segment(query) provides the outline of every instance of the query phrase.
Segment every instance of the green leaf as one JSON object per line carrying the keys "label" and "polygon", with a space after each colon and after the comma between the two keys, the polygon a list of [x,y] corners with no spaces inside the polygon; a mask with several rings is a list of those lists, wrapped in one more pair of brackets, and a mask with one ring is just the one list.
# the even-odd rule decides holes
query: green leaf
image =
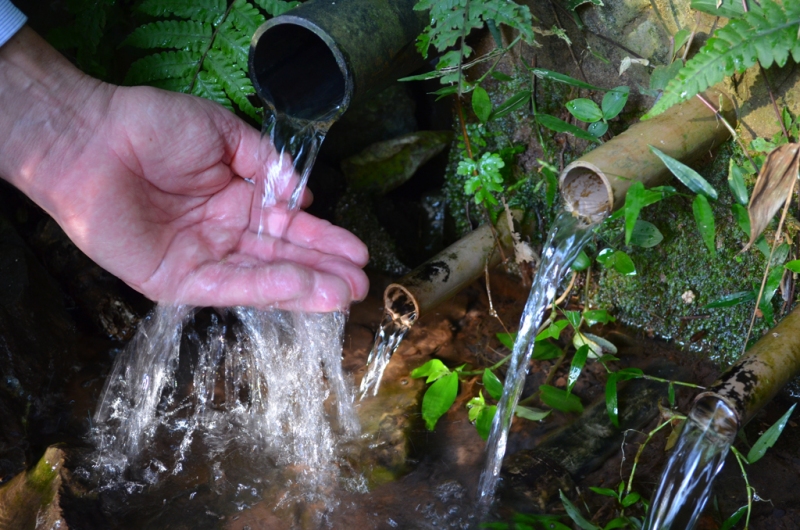
{"label": "green leaf", "polygon": [[682,66],[682,61],[676,61],[667,66],[665,65],[661,65],[656,67],[651,74],[649,85],[650,89],[660,91],[665,89],[668,84],[679,72]]}
{"label": "green leaf", "polygon": [[214,77],[207,72],[199,72],[191,92],[193,95],[214,101],[224,106],[233,113],[233,106],[230,100],[225,93],[223,88]]}
{"label": "green leaf", "polygon": [[488,119],[491,120],[503,117],[520,108],[527,104],[530,100],[532,91],[524,90],[514,94],[508,98],[495,109],[492,112]]}
{"label": "green leaf", "polygon": [[726,295],[704,306],[705,309],[709,309],[729,307],[735,306],[744,303],[755,300],[755,294],[751,291],[742,291]]}
{"label": "green leaf", "polygon": [[228,19],[220,25],[213,45],[214,49],[222,51],[230,62],[240,65],[244,65],[248,64],[248,57],[250,42],[250,37],[246,35],[234,27],[231,19]]}
{"label": "green leaf", "polygon": [[609,374],[606,384],[605,391],[605,399],[607,412],[612,423],[615,427],[619,427],[619,421],[618,417],[619,411],[618,406],[617,383],[619,379],[619,376],[617,372],[613,372]]}
{"label": "green leaf", "polygon": [[599,138],[608,131],[608,123],[602,121],[598,121],[590,124],[587,128],[587,132],[593,136]]}
{"label": "green leaf", "polygon": [[186,51],[167,51],[145,56],[132,64],[124,80],[125,85],[136,85],[147,84],[157,80],[166,79],[185,79],[187,88],[191,81],[191,77],[197,68],[200,58],[199,54]]}
{"label": "green leaf", "polygon": [[235,27],[242,32],[249,38],[253,35],[258,28],[266,20],[260,11],[246,0],[235,0],[232,5],[228,18]]}
{"label": "green leaf", "polygon": [[490,396],[496,400],[500,400],[503,392],[503,384],[495,374],[490,369],[486,368],[484,371],[482,380],[483,384]]}
{"label": "green leaf", "polygon": [[569,394],[577,381],[585,365],[589,352],[589,345],[584,345],[579,347],[574,355],[568,372],[567,387],[567,393]]}
{"label": "green leaf", "polygon": [[605,120],[610,120],[617,116],[623,109],[628,99],[630,91],[630,88],[626,86],[620,86],[606,93],[602,101],[601,107],[602,109],[602,118]]}
{"label": "green leaf", "polygon": [[576,330],[580,328],[582,317],[581,311],[565,311],[564,314],[567,320],[572,327]]}
{"label": "green leaf", "polygon": [[628,508],[637,502],[641,499],[641,494],[633,492],[626,496],[621,500],[621,504],[624,508]]}
{"label": "green leaf", "polygon": [[468,410],[468,418],[470,422],[475,422],[480,414],[481,411],[486,407],[486,403],[481,391],[479,391],[479,396],[473,398],[468,402],[466,406]]}
{"label": "green leaf", "polygon": [[227,6],[225,0],[173,0],[169,1],[159,0],[144,0],[137,8],[139,11],[157,18],[164,18],[168,16],[174,16],[180,18],[197,20],[203,22],[213,23],[219,20],[225,13]]}
{"label": "green leaf", "polygon": [[610,322],[615,322],[616,320],[608,311],[603,309],[604,310],[587,310],[583,312],[583,317],[589,327],[590,327],[598,323],[607,324]]}
{"label": "green leaf", "polygon": [[[411,76],[399,78],[398,81],[403,82],[418,81],[422,81],[431,79],[441,76],[440,72],[434,70],[430,72],[425,73]],[[457,91],[457,87],[453,87],[456,91]]]}
{"label": "green leaf", "polygon": [[692,206],[694,217],[701,236],[707,248],[712,256],[716,255],[715,234],[715,224],[713,212],[706,196],[702,195],[697,195],[694,200]]}
{"label": "green leaf", "polygon": [[636,269],[630,257],[625,252],[608,248],[600,252],[597,259],[604,267],[614,269],[621,274],[631,276],[636,275]]}
{"label": "green leaf", "polygon": [[423,398],[422,409],[422,415],[428,430],[433,430],[439,418],[448,411],[455,401],[458,389],[458,376],[454,371],[436,380],[427,390]]}
{"label": "green leaf", "polygon": [[247,96],[255,94],[255,90],[248,75],[244,72],[245,65],[233,63],[218,49],[212,49],[206,54],[203,64],[203,68],[216,78],[222,86],[230,99],[246,114],[256,120],[260,119],[260,114],[253,106]]}
{"label": "green leaf", "polygon": [[535,341],[536,342],[542,341],[548,338],[559,339],[561,331],[570,323],[566,320],[560,320],[551,323],[546,329],[541,332],[536,336]]}
{"label": "green leaf", "polygon": [[543,340],[536,343],[532,354],[532,359],[537,360],[548,360],[558,358],[564,353],[559,347],[547,340]]}
{"label": "green leaf", "polygon": [[483,440],[487,440],[490,433],[494,417],[497,410],[497,405],[491,405],[483,408],[478,415],[475,425],[477,431]]}
{"label": "green leaf", "polygon": [[583,530],[600,530],[600,528],[586,520],[575,506],[568,499],[561,490],[558,491],[567,514],[573,521],[576,524]]}
{"label": "green leaf", "polygon": [[210,24],[192,20],[162,20],[146,24],[136,29],[124,40],[122,44],[140,48],[152,49],[163,48],[170,48],[200,52],[206,49],[211,41],[212,33],[212,28]]}
{"label": "green leaf", "polygon": [[576,137],[592,142],[600,143],[599,139],[582,129],[553,116],[546,114],[537,114],[536,119],[540,125],[557,132],[563,132],[571,134]]}
{"label": "green leaf", "polygon": [[432,383],[440,378],[450,374],[451,370],[444,365],[440,359],[432,359],[421,366],[413,370],[410,375],[413,378],[418,378],[427,377],[426,383]]}
{"label": "green leaf", "polygon": [[646,248],[650,248],[657,245],[663,240],[663,236],[656,226],[649,222],[637,219],[630,236],[630,244]]}
{"label": "green leaf", "polygon": [[800,9],[796,2],[785,2],[783,6],[771,0],[765,0],[759,5],[751,6],[750,10],[717,30],[698,53],[686,63],[679,73],[669,84],[661,97],[643,119],[657,115],[673,105],[693,97],[710,86],[722,81],[724,77],[743,72],[758,62],[767,69],[774,63],[781,67],[785,65],[790,52],[796,62],[800,60],[800,38],[797,34],[797,28],[800,23]]}
{"label": "green leaf", "polygon": [[730,159],[729,164],[728,184],[735,199],[740,205],[747,206],[749,201],[748,192],[744,180],[745,171],[742,167],[736,164],[733,159]]}
{"label": "green leaf", "polygon": [[674,193],[674,189],[667,187],[660,187],[647,190],[641,181],[637,181],[631,185],[626,195],[624,209],[626,237],[625,238],[626,244],[629,244],[640,212],[643,208],[659,201]]}
{"label": "green leaf", "polygon": [[730,530],[740,521],[747,511],[749,506],[743,505],[735,512],[721,525],[719,530]]}
{"label": "green leaf", "polygon": [[701,11],[714,16],[718,16],[728,18],[737,18],[745,14],[741,0],[691,0],[691,8],[697,10]]}
{"label": "green leaf", "polygon": [[541,79],[545,79],[585,89],[601,91],[605,92],[610,89],[598,87],[573,78],[563,74],[549,70],[540,68],[534,68],[530,70],[535,76]]}
{"label": "green leaf", "polygon": [[567,110],[576,118],[582,121],[592,123],[603,119],[603,113],[598,105],[590,99],[586,98],[577,98],[566,103]]}
{"label": "green leaf", "polygon": [[773,446],[783,431],[792,413],[797,404],[793,404],[790,409],[757,440],[748,453],[747,457],[747,461],[752,464],[761,459],[769,448]]}
{"label": "green leaf", "polygon": [[539,409],[518,405],[515,409],[515,415],[521,418],[526,419],[532,421],[540,421],[547,417],[552,411],[544,411]]}
{"label": "green leaf", "polygon": [[706,180],[695,171],[681,162],[667,155],[653,146],[649,146],[650,150],[661,159],[670,171],[693,192],[704,195],[712,199],[717,199],[717,192]]}
{"label": "green leaf", "polygon": [[484,88],[477,86],[472,93],[472,107],[475,114],[482,123],[486,123],[490,116],[492,111],[492,104],[489,96],[487,92]]}
{"label": "green leaf", "polygon": [[668,401],[671,408],[675,408],[675,386],[671,381],[668,386]]}
{"label": "green leaf", "polygon": [[595,493],[605,496],[608,496],[613,498],[617,498],[617,494],[615,490],[607,488],[603,488],[591,486],[588,488]]}
{"label": "green leaf", "polygon": [[800,260],[793,260],[785,264],[784,263],[784,268],[796,273],[800,273]]}
{"label": "green leaf", "polygon": [[540,385],[540,395],[542,402],[554,409],[566,412],[583,413],[583,407],[579,398],[575,395],[566,392],[565,390],[548,385]]}
{"label": "green leaf", "polygon": [[504,346],[510,350],[513,350],[515,339],[516,341],[516,333],[497,333],[496,336],[503,346]]}
{"label": "green leaf", "polygon": [[677,55],[682,47],[688,42],[691,37],[692,33],[689,29],[683,28],[676,33],[673,38],[673,58]]}
{"label": "green leaf", "polygon": [[751,226],[750,222],[749,213],[746,207],[738,203],[731,206],[731,210],[737,222],[737,224],[743,233],[749,238],[751,233]]}
{"label": "green leaf", "polygon": [[296,1],[270,0],[254,0],[256,4],[267,12],[270,16],[279,16],[299,5],[302,2]]}
{"label": "green leaf", "polygon": [[571,266],[572,270],[579,272],[587,269],[591,264],[591,260],[585,252],[586,251],[581,250],[577,257],[573,262]]}
{"label": "green leaf", "polygon": [[513,81],[514,78],[504,73],[500,72],[496,70],[493,70],[490,75],[495,79],[501,82],[508,82]]}
{"label": "green leaf", "polygon": [[626,528],[630,525],[629,520],[621,517],[613,519],[607,523],[603,530],[611,530],[619,528]]}

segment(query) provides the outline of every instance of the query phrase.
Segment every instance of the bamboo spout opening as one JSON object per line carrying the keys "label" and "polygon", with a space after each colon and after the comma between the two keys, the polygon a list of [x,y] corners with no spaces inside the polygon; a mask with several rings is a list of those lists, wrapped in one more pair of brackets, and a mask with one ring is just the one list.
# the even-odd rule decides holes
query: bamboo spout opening
{"label": "bamboo spout opening", "polygon": [[598,167],[590,163],[577,161],[566,167],[561,177],[561,188],[566,209],[594,221],[598,221],[614,210],[614,199],[613,190],[608,179]]}

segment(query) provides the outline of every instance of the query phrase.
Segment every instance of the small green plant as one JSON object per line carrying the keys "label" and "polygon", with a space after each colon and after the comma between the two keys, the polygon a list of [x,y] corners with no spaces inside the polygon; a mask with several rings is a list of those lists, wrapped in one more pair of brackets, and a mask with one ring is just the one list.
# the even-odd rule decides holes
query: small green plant
{"label": "small green plant", "polygon": [[[731,18],[728,24],[718,29],[698,53],[685,64],[665,88],[663,95],[644,118],[656,116],[675,104],[685,101],[734,73],[741,73],[758,62],[766,69],[773,64],[783,67],[791,54],[795,62],[800,61],[800,37],[797,28],[800,23],[800,4],[789,0],[780,4],[772,0],[745,3],[728,0],[721,2],[710,0],[693,0],[691,7],[714,15]],[[749,3],[749,11],[745,12],[745,8]]]}
{"label": "small green plant", "polygon": [[593,100],[586,98],[579,98],[569,101],[566,105],[567,110],[576,118],[581,121],[589,123],[587,130],[593,137],[600,138],[608,131],[608,121],[616,117],[623,109],[627,101],[630,90],[628,86],[621,86],[608,91],[604,96],[599,106]]}
{"label": "small green plant", "polygon": [[125,84],[136,85],[146,84],[174,91],[192,94],[215,101],[233,111],[235,107],[254,120],[261,121],[260,114],[248,98],[256,93],[247,74],[248,51],[251,36],[265,20],[265,15],[275,16],[283,13],[300,3],[280,0],[254,0],[255,4],[245,0],[235,0],[230,4],[225,0],[145,0],[136,7],[138,11],[155,19],[134,30],[122,44],[154,52],[132,63],[125,79]]}

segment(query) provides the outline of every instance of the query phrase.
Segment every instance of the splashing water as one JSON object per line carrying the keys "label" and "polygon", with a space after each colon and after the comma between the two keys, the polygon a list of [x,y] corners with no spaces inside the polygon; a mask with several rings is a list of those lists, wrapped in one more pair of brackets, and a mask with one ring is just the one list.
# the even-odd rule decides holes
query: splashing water
{"label": "splashing water", "polygon": [[[123,353],[116,358],[94,417],[95,475],[109,488],[121,486],[130,493],[182,472],[190,454],[201,451],[215,477],[234,451],[250,455],[247,465],[291,468],[291,478],[282,477],[282,492],[328,507],[336,501],[328,496],[333,483],[338,480],[337,449],[360,432],[351,385],[340,368],[345,318],[344,313],[310,314],[239,307],[219,310],[207,317],[204,312],[185,306],[175,307],[160,304],[143,323]],[[263,170],[253,183],[256,187],[251,212],[251,228],[261,237],[283,238],[295,212],[300,207],[308,176],[318,151],[332,120],[299,121],[269,112],[265,118],[259,157]],[[278,504],[293,501],[284,497]]]}
{"label": "splashing water", "polygon": [[647,521],[643,527],[647,530],[692,529],[701,513],[710,495],[713,479],[721,471],[726,456],[738,430],[738,418],[732,408],[722,400],[713,396],[704,396],[696,402],[685,423],[681,435],[662,475],[660,483],[650,507]]}
{"label": "splashing water", "polygon": [[505,382],[502,396],[499,402],[487,443],[484,469],[481,475],[478,488],[478,500],[482,510],[487,510],[492,503],[506,447],[508,434],[511,424],[513,413],[520,396],[528,369],[528,365],[535,346],[534,340],[536,331],[542,320],[544,312],[555,298],[556,290],[572,263],[591,235],[591,230],[595,225],[564,210],[554,222],[543,251],[542,260],[535,276],[531,290],[522,315]]}

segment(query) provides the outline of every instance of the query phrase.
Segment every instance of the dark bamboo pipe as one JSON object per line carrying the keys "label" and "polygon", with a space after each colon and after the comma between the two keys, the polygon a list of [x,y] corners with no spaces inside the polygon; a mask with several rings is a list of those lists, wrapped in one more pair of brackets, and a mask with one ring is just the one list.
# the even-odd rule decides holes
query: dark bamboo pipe
{"label": "dark bamboo pipe", "polygon": [[316,121],[334,121],[353,103],[373,94],[424,63],[414,46],[415,39],[429,23],[427,11],[414,11],[415,0],[311,0],[285,14],[275,17],[260,26],[252,37],[249,56],[250,76],[257,93],[273,111],[296,119]]}

